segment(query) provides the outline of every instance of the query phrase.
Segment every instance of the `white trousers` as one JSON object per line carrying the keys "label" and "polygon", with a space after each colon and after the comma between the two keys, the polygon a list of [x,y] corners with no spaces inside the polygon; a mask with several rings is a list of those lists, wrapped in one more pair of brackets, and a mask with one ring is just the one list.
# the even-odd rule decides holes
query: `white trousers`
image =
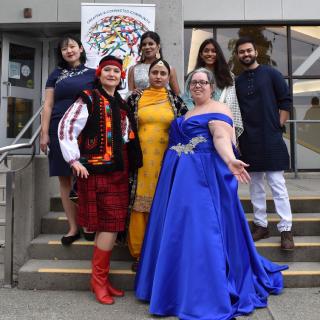
{"label": "white trousers", "polygon": [[266,207],[266,195],[264,183],[264,175],[272,192],[273,198],[275,205],[276,212],[281,218],[280,222],[277,225],[279,232],[286,231],[290,231],[292,226],[292,214],[289,199],[288,192],[286,187],[284,178],[283,171],[269,171],[267,172],[250,172],[251,181],[250,185],[250,189],[251,201],[253,206],[254,214],[254,223],[259,226],[266,227],[268,226]]}

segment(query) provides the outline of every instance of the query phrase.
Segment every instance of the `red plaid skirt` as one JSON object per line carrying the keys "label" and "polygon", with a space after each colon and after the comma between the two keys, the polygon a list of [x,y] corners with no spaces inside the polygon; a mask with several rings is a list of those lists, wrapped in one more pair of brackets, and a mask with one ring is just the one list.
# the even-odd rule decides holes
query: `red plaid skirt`
{"label": "red plaid skirt", "polygon": [[125,228],[126,218],[128,211],[129,200],[128,187],[128,161],[126,149],[123,149],[124,167],[124,171],[117,171],[104,174],[91,174],[87,179],[81,178],[77,178],[78,196],[78,212],[77,219],[79,225],[85,227],[89,231],[114,232],[123,231]]}

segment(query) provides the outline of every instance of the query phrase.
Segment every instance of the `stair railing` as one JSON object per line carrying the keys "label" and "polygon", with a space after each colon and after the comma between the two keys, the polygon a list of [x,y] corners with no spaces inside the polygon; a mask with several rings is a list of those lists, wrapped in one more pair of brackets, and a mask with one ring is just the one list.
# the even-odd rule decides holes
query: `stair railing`
{"label": "stair railing", "polygon": [[[41,125],[37,128],[33,135],[27,143],[18,143],[30,127],[32,127],[34,123],[40,115],[43,108],[43,105],[27,123],[10,145],[0,148],[0,164],[3,163],[5,169],[0,169],[0,173],[6,173],[6,208],[5,221],[0,223],[5,227],[4,260],[4,287],[12,287],[13,283],[13,244],[14,222],[14,201],[15,179],[15,174],[30,165],[34,158],[36,150],[36,142],[41,130]],[[21,167],[17,169],[12,169],[8,167],[8,154],[12,151],[26,148],[31,148],[31,152],[30,159]]]}
{"label": "stair railing", "polygon": [[293,128],[293,139],[294,139],[293,143],[294,165],[293,163],[294,169],[294,177],[297,178],[298,178],[298,152],[297,147],[298,143],[297,128],[297,124],[306,123],[304,124],[308,124],[319,123],[320,125],[320,120],[289,120],[285,122],[291,124],[292,122]]}

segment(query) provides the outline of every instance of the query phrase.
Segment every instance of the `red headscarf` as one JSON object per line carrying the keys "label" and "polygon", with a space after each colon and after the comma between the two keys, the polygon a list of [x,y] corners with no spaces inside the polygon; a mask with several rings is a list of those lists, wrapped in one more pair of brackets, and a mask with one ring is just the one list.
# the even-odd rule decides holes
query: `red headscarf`
{"label": "red headscarf", "polygon": [[126,73],[123,69],[122,67],[122,63],[119,63],[121,62],[115,59],[111,59],[113,58],[107,59],[103,58],[100,62],[98,67],[96,70],[95,74],[97,78],[99,78],[101,74],[102,69],[106,66],[109,65],[115,66],[119,68],[121,72],[121,79],[125,79]]}

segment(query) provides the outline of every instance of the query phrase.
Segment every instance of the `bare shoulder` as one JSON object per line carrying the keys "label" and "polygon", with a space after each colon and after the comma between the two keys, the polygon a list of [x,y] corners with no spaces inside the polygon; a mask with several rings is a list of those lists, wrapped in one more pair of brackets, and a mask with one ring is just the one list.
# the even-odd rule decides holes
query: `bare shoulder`
{"label": "bare shoulder", "polygon": [[226,104],[215,101],[212,100],[211,104],[210,105],[210,110],[212,110],[212,112],[217,113],[225,114],[226,115],[232,119],[233,119],[232,113],[230,109]]}

